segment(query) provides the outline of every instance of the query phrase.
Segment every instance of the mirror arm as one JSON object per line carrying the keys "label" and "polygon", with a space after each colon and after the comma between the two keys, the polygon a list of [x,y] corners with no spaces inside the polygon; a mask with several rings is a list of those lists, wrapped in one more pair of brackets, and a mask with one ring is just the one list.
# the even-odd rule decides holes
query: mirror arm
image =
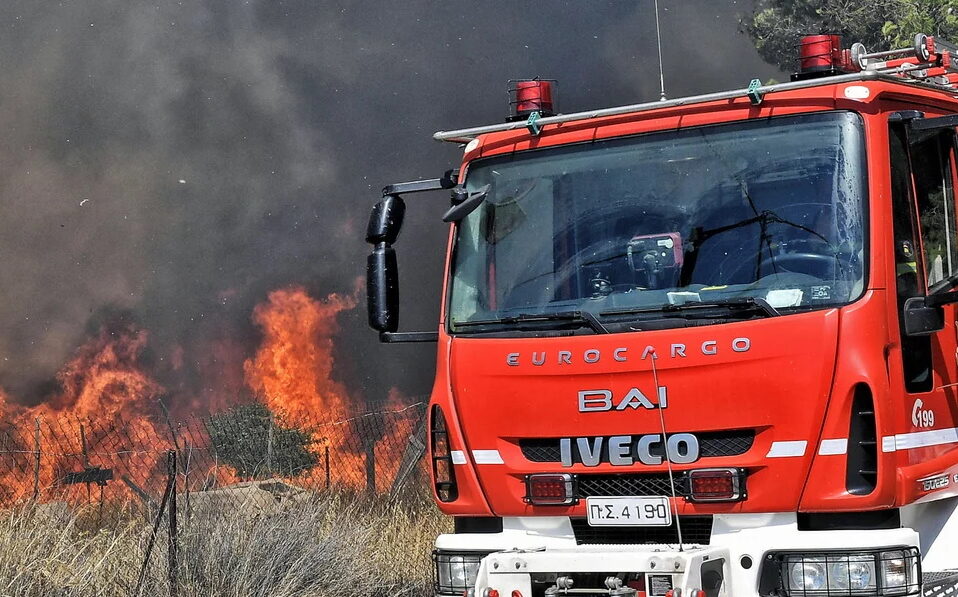
{"label": "mirror arm", "polygon": [[941,292],[929,295],[925,297],[925,305],[929,307],[938,307],[947,304],[958,303],[958,292],[953,291],[949,292]]}
{"label": "mirror arm", "polygon": [[381,343],[413,343],[438,342],[438,332],[424,332],[380,332],[379,339]]}
{"label": "mirror arm", "polygon": [[453,169],[445,172],[442,177],[438,178],[407,182],[397,183],[385,186],[382,190],[382,196],[421,192],[455,188],[459,173],[459,169]]}

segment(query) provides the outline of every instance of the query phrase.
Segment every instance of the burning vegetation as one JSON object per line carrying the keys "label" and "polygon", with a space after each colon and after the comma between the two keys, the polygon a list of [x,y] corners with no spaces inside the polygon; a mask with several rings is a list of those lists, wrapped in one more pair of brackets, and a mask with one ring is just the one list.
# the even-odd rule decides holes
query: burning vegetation
{"label": "burning vegetation", "polygon": [[0,497],[5,504],[29,498],[80,501],[102,498],[103,491],[155,502],[159,497],[153,490],[165,478],[163,451],[172,446],[180,452],[182,483],[187,491],[205,490],[246,479],[287,478],[307,486],[388,490],[401,465],[402,449],[416,422],[410,416],[383,418],[406,408],[406,401],[394,390],[386,402],[373,408],[334,377],[334,356],[337,315],[356,306],[356,296],[333,294],[319,301],[299,286],[275,290],[253,310],[252,319],[260,332],[257,346],[245,354],[229,341],[214,342],[209,361],[198,363],[201,370],[213,363],[218,371],[242,371],[242,392],[226,373],[216,377],[226,388],[203,388],[201,395],[190,395],[178,387],[168,388],[158,380],[156,363],[165,361],[174,371],[184,368],[185,352],[177,347],[167,358],[156,354],[150,343],[150,332],[127,320],[103,325],[79,348],[57,374],[54,386],[39,404],[28,407],[0,390],[0,405],[7,434],[0,433],[1,450],[13,464]]}

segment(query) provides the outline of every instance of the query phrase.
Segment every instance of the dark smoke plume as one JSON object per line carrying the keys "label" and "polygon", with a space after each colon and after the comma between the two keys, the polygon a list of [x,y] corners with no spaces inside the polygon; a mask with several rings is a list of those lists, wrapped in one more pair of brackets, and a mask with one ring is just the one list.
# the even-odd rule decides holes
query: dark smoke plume
{"label": "dark smoke plume", "polygon": [[[227,362],[239,367],[258,341],[250,312],[269,290],[290,283],[304,284],[316,296],[353,292],[366,260],[362,236],[369,207],[384,183],[434,176],[457,163],[459,150],[429,140],[432,130],[499,121],[506,114],[505,80],[538,75],[559,79],[563,112],[658,98],[652,2],[489,2],[254,0],[141,1],[137,0],[7,1],[0,3],[0,286],[0,386],[24,403],[44,400],[55,372],[101,322],[132,321],[150,331],[151,363],[164,387],[196,396],[242,371],[219,371]],[[750,11],[751,3],[708,0],[661,0],[667,86],[670,96],[745,86],[752,77],[782,76],[762,62],[738,29],[738,15]],[[382,397],[392,384],[413,395],[429,392],[433,346],[379,348],[360,308],[343,315],[338,375],[370,397]],[[438,222],[446,196],[410,198],[408,225],[398,245],[403,268],[403,328],[435,327],[446,228]]]}

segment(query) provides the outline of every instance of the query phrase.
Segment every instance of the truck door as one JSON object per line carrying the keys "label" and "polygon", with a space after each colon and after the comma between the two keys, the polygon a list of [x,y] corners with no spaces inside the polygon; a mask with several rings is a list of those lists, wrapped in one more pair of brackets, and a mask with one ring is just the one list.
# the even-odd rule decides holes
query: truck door
{"label": "truck door", "polygon": [[[906,298],[925,295],[929,292],[953,291],[949,281],[958,278],[958,239],[956,229],[954,183],[955,179],[955,129],[919,131],[910,130],[906,122],[892,122],[890,144],[892,187],[893,249],[898,310],[903,384],[905,392],[905,429],[898,428],[898,433],[954,426],[951,406],[955,403],[955,385],[958,380],[958,329],[956,325],[956,304],[944,305],[945,328],[930,336],[905,336],[901,319]],[[917,462],[940,455],[949,447],[940,445],[916,450],[908,450],[905,462]]]}

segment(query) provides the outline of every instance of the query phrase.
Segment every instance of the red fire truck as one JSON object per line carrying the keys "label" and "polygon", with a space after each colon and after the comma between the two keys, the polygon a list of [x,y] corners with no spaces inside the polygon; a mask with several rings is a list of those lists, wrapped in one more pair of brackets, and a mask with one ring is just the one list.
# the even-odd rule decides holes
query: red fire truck
{"label": "red fire truck", "polygon": [[[455,522],[455,532],[436,539],[436,596],[555,597],[562,595],[669,597],[901,596],[952,592],[958,567],[958,231],[956,216],[958,73],[953,47],[921,34],[910,49],[870,53],[859,44],[843,50],[838,36],[809,36],[801,43],[801,71],[789,82],[585,112],[556,114],[554,81],[534,79],[512,82],[512,117],[504,123],[435,134],[435,138],[464,145],[462,166],[440,178],[386,186],[371,216],[366,238],[374,247],[367,270],[369,322],[384,342],[437,341],[437,374],[428,413],[429,455],[436,502]],[[447,263],[439,331],[399,332],[395,243],[405,211],[402,195],[439,188],[451,193]]]}

